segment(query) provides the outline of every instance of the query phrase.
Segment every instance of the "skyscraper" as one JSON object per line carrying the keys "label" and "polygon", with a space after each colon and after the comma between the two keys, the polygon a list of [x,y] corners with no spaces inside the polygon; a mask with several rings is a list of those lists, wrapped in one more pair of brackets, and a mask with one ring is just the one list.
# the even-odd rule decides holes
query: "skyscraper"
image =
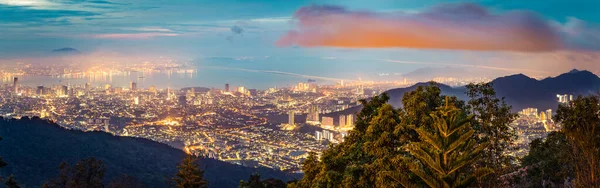
{"label": "skyscraper", "polygon": [[37,95],[44,95],[44,86],[38,86],[36,92]]}
{"label": "skyscraper", "polygon": [[546,109],[546,115],[548,120],[552,120],[552,109],[548,109],[547,111]]}
{"label": "skyscraper", "polygon": [[295,116],[294,111],[291,111],[287,114],[289,115],[288,124],[291,125],[295,125]]}
{"label": "skyscraper", "polygon": [[324,117],[326,116],[322,117],[322,125],[325,126],[330,126],[332,127],[334,122],[333,117]]}
{"label": "skyscraper", "polygon": [[347,118],[346,115],[340,115],[339,118],[339,124],[340,128],[342,126],[346,126],[347,121],[346,123]]}
{"label": "skyscraper", "polygon": [[225,92],[229,92],[230,90],[229,85],[227,82],[225,85]]}
{"label": "skyscraper", "polygon": [[346,116],[347,120],[346,121],[346,125],[350,126],[354,126],[354,114],[350,114]]}
{"label": "skyscraper", "polygon": [[137,90],[137,83],[135,82],[131,82],[130,85],[130,90],[133,91]]}
{"label": "skyscraper", "polygon": [[18,84],[18,78],[16,77],[14,77],[13,81],[13,85],[14,93],[18,93],[19,89]]}
{"label": "skyscraper", "polygon": [[181,107],[185,107],[187,103],[187,100],[186,95],[180,95],[178,99],[178,103]]}

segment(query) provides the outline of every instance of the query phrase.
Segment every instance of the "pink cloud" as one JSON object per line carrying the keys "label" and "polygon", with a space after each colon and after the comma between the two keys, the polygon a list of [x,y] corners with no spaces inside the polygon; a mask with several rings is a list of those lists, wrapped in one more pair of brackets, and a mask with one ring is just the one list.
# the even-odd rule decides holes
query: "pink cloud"
{"label": "pink cloud", "polygon": [[313,5],[300,8],[294,15],[297,26],[296,30],[289,31],[275,43],[279,46],[288,46],[297,45],[307,47],[329,46],[334,47],[363,48],[385,48],[392,47],[438,49],[481,50],[524,51],[532,52],[551,51],[564,48],[561,31],[534,13],[526,11],[510,11],[498,14],[491,13],[485,8],[476,4],[462,3],[460,4],[443,4],[419,13],[385,13],[362,11],[351,11],[342,7]]}
{"label": "pink cloud", "polygon": [[154,32],[150,32],[148,33],[120,33],[100,34],[92,36],[95,38],[108,39],[146,39],[155,37],[168,36],[177,36],[180,34],[172,33],[162,33]]}

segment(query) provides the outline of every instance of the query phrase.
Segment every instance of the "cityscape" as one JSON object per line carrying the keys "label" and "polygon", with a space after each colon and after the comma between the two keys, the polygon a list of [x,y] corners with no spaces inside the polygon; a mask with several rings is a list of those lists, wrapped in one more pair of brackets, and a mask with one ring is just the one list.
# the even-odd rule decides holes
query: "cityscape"
{"label": "cityscape", "polygon": [[[113,71],[115,75],[131,73],[108,70],[112,76],[107,76],[107,72],[95,73],[73,70],[63,67],[63,71],[47,73],[47,69],[28,66],[29,68],[10,73],[4,72],[3,77],[5,81],[1,88],[2,92],[0,114],[7,118],[40,117],[53,121],[66,128],[87,131],[103,131],[114,135],[145,138],[168,144],[191,154],[199,155],[249,167],[266,167],[300,174],[302,161],[312,152],[320,153],[331,143],[340,143],[354,127],[355,116],[360,106],[359,100],[373,97],[393,88],[410,86],[415,81],[407,81],[407,78],[390,82],[346,81],[342,80],[330,85],[319,85],[312,79],[295,84],[291,87],[269,88],[265,90],[252,89],[227,83],[220,88],[193,87],[177,88],[138,87],[137,82],[146,78],[135,77],[125,86],[86,83],[43,85],[32,87],[20,84],[19,75],[58,75],[63,78],[75,77],[94,82],[90,78],[112,77]],[[519,138],[514,144],[517,149],[512,155],[522,157],[527,153],[530,142],[537,138],[544,138],[549,132],[558,130],[560,126],[552,121],[552,109],[539,111],[535,108],[527,108],[519,111],[519,117],[512,124]],[[126,68],[125,70],[150,72],[167,70],[173,74],[191,74],[193,69],[173,68],[185,66],[170,62],[153,64],[145,63],[143,68]],[[573,95],[557,95],[557,102],[565,104],[573,100]],[[439,83],[454,84],[460,79],[452,78],[436,79]],[[482,78],[470,80],[487,81]],[[8,82],[12,76],[12,83]]]}
{"label": "cityscape", "polygon": [[489,187],[600,188],[600,12],[600,1],[580,0],[515,1],[485,0],[474,1],[364,0],[214,0],[0,0],[0,188],[145,188],[149,187],[190,188],[314,188]]}

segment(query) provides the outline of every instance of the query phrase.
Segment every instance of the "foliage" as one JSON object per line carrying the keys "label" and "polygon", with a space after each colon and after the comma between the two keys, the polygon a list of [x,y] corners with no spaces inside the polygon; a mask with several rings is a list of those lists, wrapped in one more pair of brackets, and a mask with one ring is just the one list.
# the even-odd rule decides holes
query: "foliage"
{"label": "foliage", "polygon": [[[434,83],[427,87],[418,87],[413,91],[406,93],[402,100],[403,108],[395,109],[387,103],[390,98],[385,93],[367,100],[362,100],[363,108],[357,115],[356,125],[342,143],[333,145],[323,152],[320,160],[312,153],[303,164],[304,178],[294,183],[289,184],[290,187],[399,187],[426,186],[429,180],[422,172],[432,173],[432,176],[439,177],[450,186],[467,185],[476,178],[481,177],[489,173],[490,169],[483,167],[476,167],[474,163],[481,163],[482,158],[480,154],[489,139],[485,140],[476,140],[477,130],[472,127],[472,116],[468,116],[468,110],[464,102],[454,97],[443,97],[439,88]],[[446,103],[453,104],[451,117],[466,123],[458,128],[450,137],[441,139],[446,144],[451,141],[457,141],[456,145],[448,146],[439,150],[433,150],[430,142],[422,139],[426,136],[441,135],[434,129],[434,123],[440,123],[442,118],[438,110]],[[418,152],[417,148],[423,149],[434,157],[434,152],[447,152],[447,159],[457,161],[446,161],[443,166],[445,174],[435,174],[433,166],[426,166],[425,157],[422,152]],[[411,182],[404,184],[400,182]]]}
{"label": "foliage", "polygon": [[241,179],[239,188],[285,188],[286,184],[282,181],[277,179],[273,179],[271,178],[261,181],[260,176],[259,174],[253,174],[252,176],[251,174],[247,182],[242,180]]}
{"label": "foliage", "polygon": [[573,165],[575,176],[574,184],[579,187],[600,187],[600,98],[597,96],[579,97],[567,105],[560,105],[554,118],[556,122],[562,123],[562,130],[570,147],[569,151]]}
{"label": "foliage", "polygon": [[203,188],[208,187],[208,182],[203,178],[204,174],[204,171],[200,169],[197,163],[197,157],[190,155],[188,155],[181,163],[178,167],[179,171],[173,179],[174,183],[177,188]]}
{"label": "foliage", "polygon": [[483,187],[498,186],[498,177],[503,174],[507,173],[514,170],[514,158],[505,154],[514,149],[509,146],[516,140],[516,134],[515,130],[511,128],[510,123],[517,119],[518,114],[511,111],[511,106],[505,103],[504,98],[497,98],[496,93],[491,83],[480,83],[478,84],[470,84],[466,86],[467,90],[466,94],[469,98],[467,105],[470,114],[474,115],[472,123],[476,135],[480,135],[477,139],[479,143],[488,143],[488,147],[484,149],[482,154],[483,160],[479,161],[477,166],[493,169],[495,173],[489,175],[482,179],[478,179],[478,184]]}
{"label": "foliage", "polygon": [[[556,185],[564,183],[564,181],[570,177],[574,177],[574,173],[573,164],[570,155],[570,146],[563,132],[552,132],[544,139],[535,139],[530,144],[530,152],[522,159],[522,165],[526,171],[525,176],[521,179],[517,179],[515,183],[520,185],[523,187],[540,187],[545,182],[551,183]],[[519,174],[517,175],[521,176],[523,175]]]}
{"label": "foliage", "polygon": [[22,186],[19,186],[13,176],[12,175],[10,176],[9,177],[5,183],[6,188],[19,188]]}
{"label": "foliage", "polygon": [[104,187],[103,181],[105,174],[105,169],[104,165],[101,161],[94,158],[89,158],[78,162],[77,164],[71,167],[66,163],[61,163],[60,167],[60,172],[59,176],[49,182],[45,183],[43,187],[48,188],[100,188]]}
{"label": "foliage", "polygon": [[136,178],[128,175],[123,175],[119,177],[115,179],[114,179],[109,183],[107,187],[110,188],[143,188],[147,187],[140,181]]}
{"label": "foliage", "polygon": [[[430,115],[433,120],[433,124],[417,128],[416,131],[419,134],[420,142],[413,142],[407,147],[411,155],[415,157],[421,163],[412,163],[410,170],[415,174],[430,187],[465,187],[471,184],[476,178],[484,176],[490,173],[491,169],[484,168],[473,171],[464,170],[476,162],[481,152],[489,144],[485,143],[477,143],[473,135],[475,132],[471,127],[470,121],[473,117],[473,114],[463,119],[462,112],[446,100],[446,105]],[[401,184],[406,187],[414,187],[413,183],[409,181],[400,181]]]}

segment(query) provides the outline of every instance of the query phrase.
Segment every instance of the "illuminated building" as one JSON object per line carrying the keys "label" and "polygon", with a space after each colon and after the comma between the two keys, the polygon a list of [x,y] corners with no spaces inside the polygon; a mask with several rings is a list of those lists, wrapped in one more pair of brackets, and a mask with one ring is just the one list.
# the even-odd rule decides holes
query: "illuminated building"
{"label": "illuminated building", "polygon": [[139,97],[134,97],[134,105],[139,105]]}
{"label": "illuminated building", "polygon": [[36,92],[37,95],[44,95],[44,86],[38,86]]}
{"label": "illuminated building", "polygon": [[154,93],[156,93],[156,87],[154,86],[150,86],[149,88],[149,92]]}
{"label": "illuminated building", "polygon": [[319,110],[318,106],[315,105],[310,107],[308,112],[306,122],[309,123],[315,123],[319,122]]}
{"label": "illuminated building", "polygon": [[334,121],[333,117],[324,117],[326,116],[322,117],[322,126],[333,127],[334,123]]}
{"label": "illuminated building", "polygon": [[178,99],[178,102],[179,106],[184,107],[186,106],[187,102],[187,100],[186,95],[180,95]]}
{"label": "illuminated building", "polygon": [[13,81],[13,85],[14,93],[18,93],[19,89],[18,84],[18,78],[16,77],[14,77]]}
{"label": "illuminated building", "polygon": [[339,118],[339,124],[340,128],[342,126],[346,126],[346,119],[347,121],[346,117],[347,119],[346,115],[340,115]]}
{"label": "illuminated building", "polygon": [[546,115],[548,120],[552,120],[552,109],[548,109],[547,111],[546,109]]}
{"label": "illuminated building", "polygon": [[130,85],[130,90],[132,91],[136,91],[137,89],[137,83],[135,82],[131,82]]}
{"label": "illuminated building", "polygon": [[288,114],[289,118],[288,116],[288,124],[291,125],[295,125],[295,116],[294,111],[290,111]]}
{"label": "illuminated building", "polygon": [[354,125],[354,115],[352,114],[350,114],[346,116],[347,120],[346,121],[346,125],[351,126],[353,127]]}
{"label": "illuminated building", "polygon": [[542,111],[540,114],[539,119],[541,121],[546,121],[547,120],[545,112]]}

